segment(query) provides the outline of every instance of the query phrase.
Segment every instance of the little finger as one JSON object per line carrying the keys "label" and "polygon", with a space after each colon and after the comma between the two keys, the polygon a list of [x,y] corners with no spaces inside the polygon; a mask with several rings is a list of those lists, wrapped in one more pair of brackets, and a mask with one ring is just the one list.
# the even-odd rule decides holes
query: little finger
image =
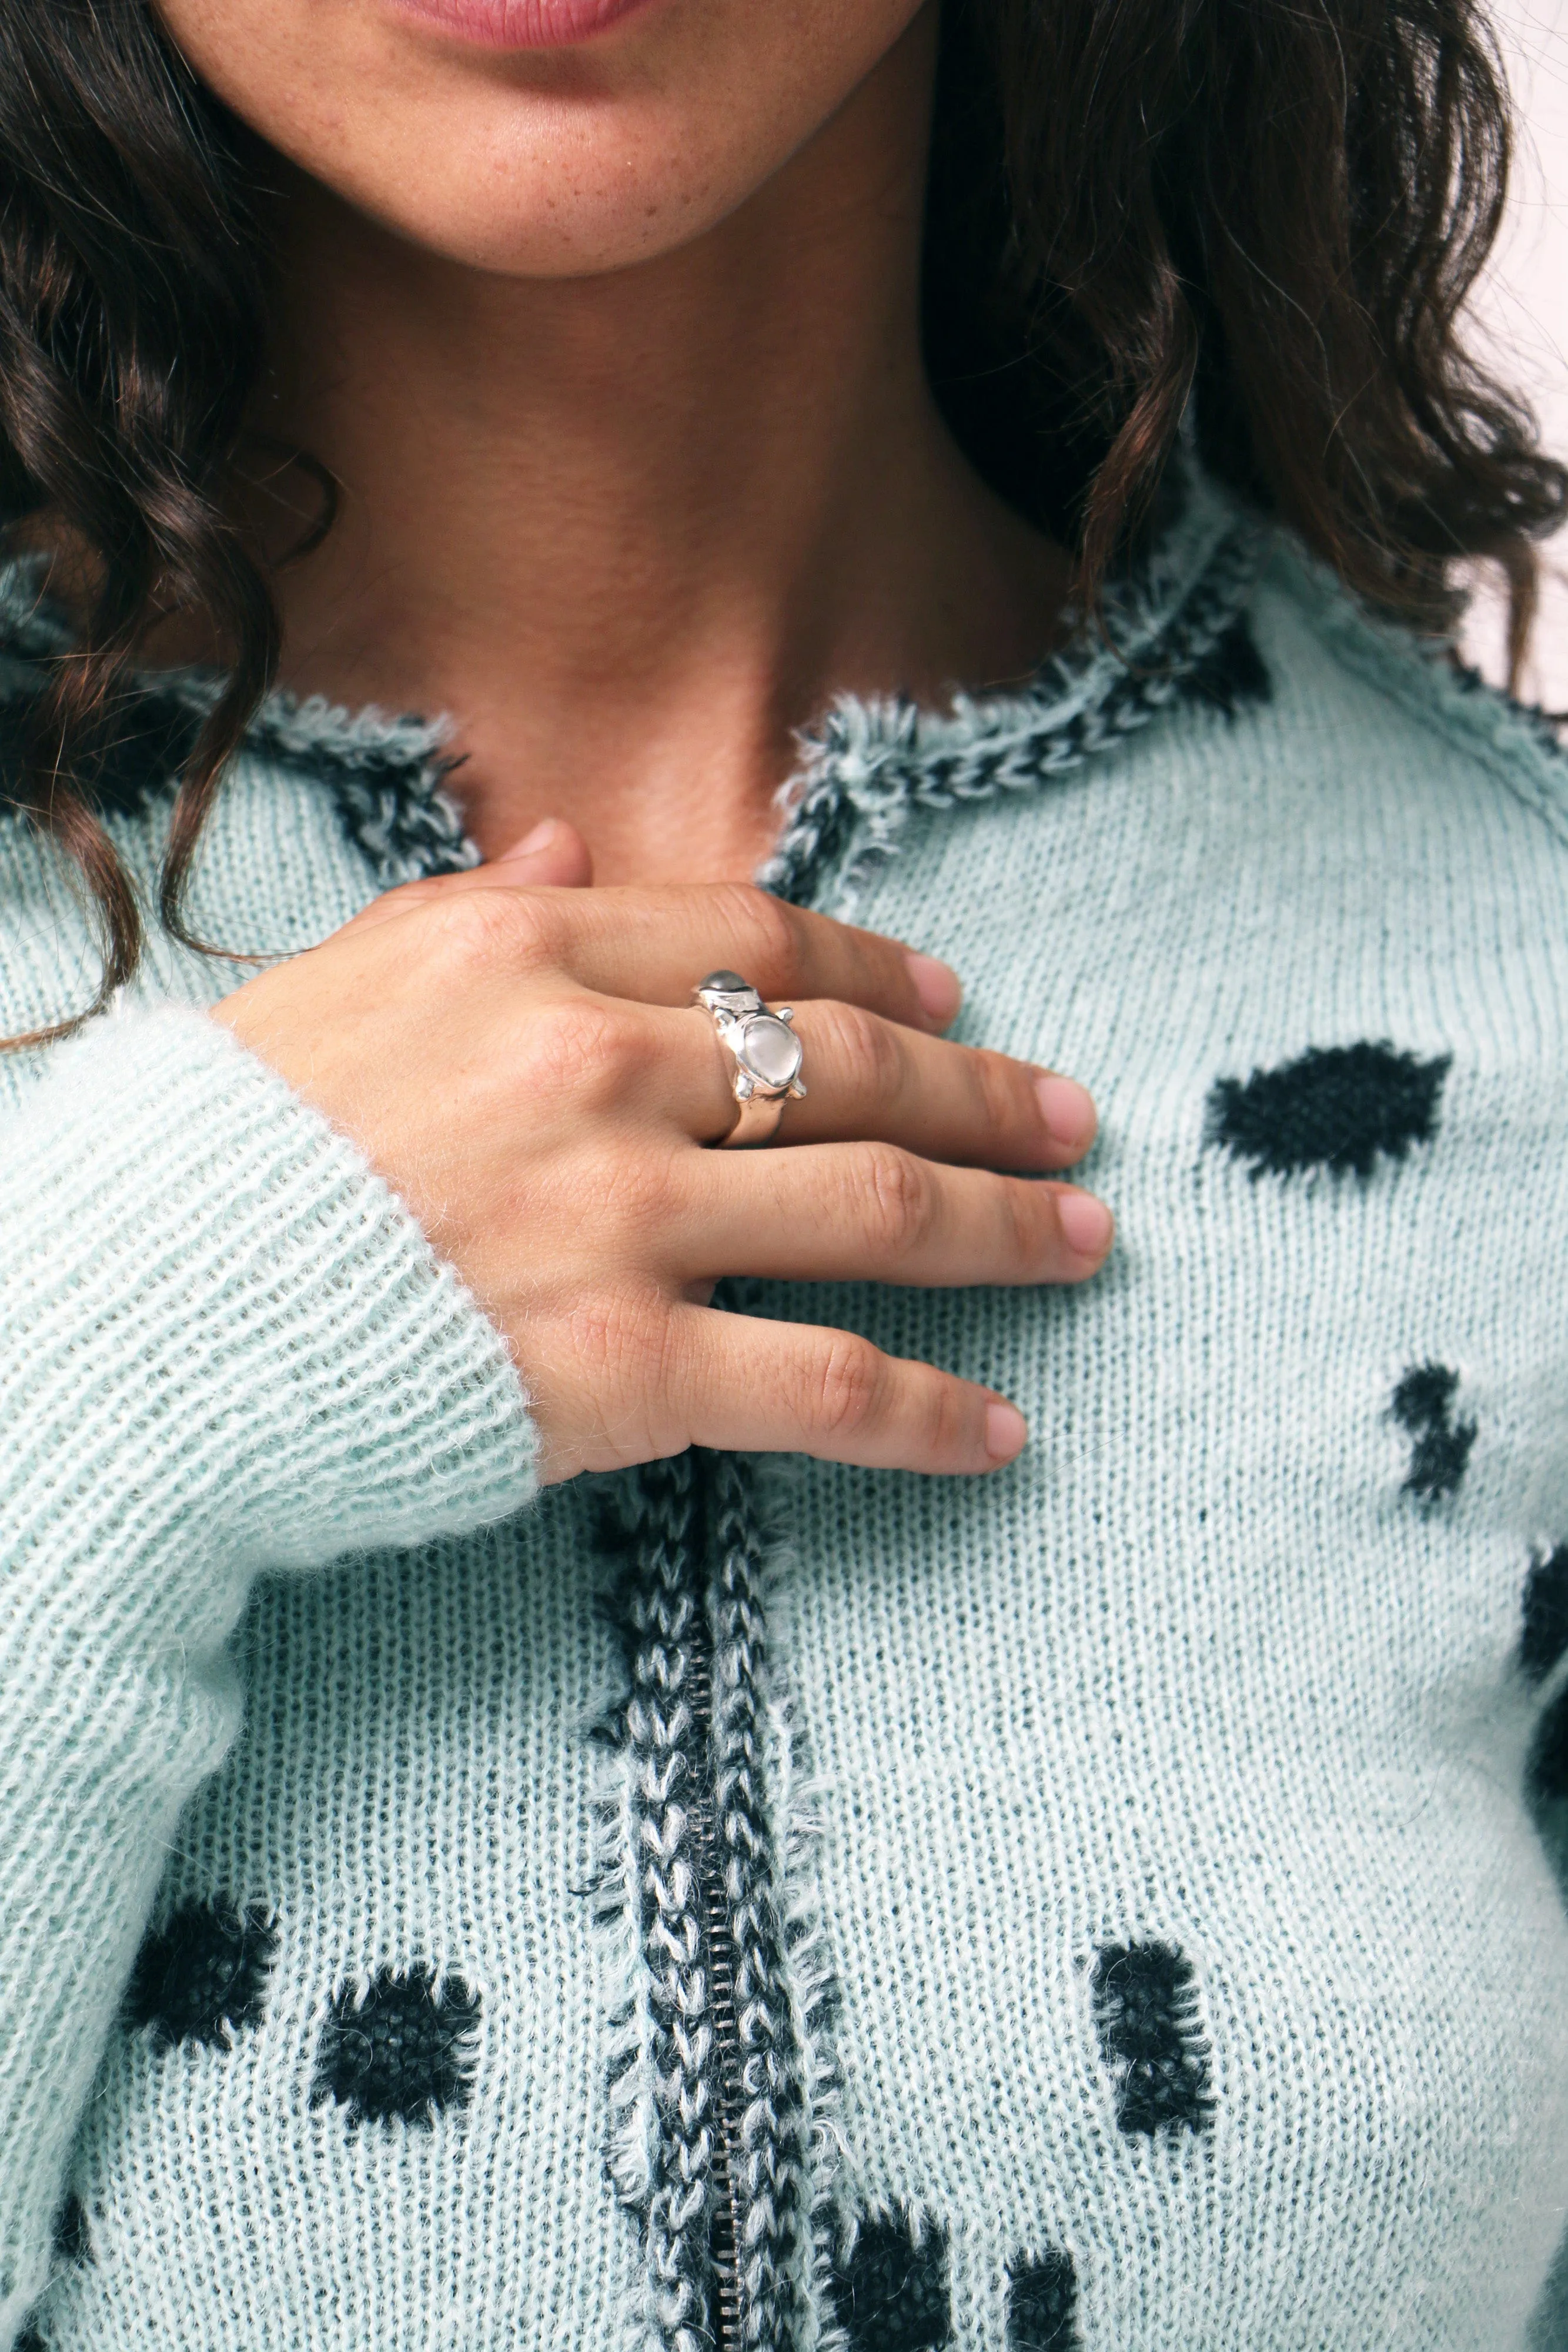
{"label": "little finger", "polygon": [[1027,1439],[1027,1426],[1016,1407],[992,1391],[926,1364],[889,1356],[856,1334],[838,1329],[773,1322],[690,1306],[675,1308],[670,1356],[682,1397],[682,1416],[693,1444],[742,1451],[794,1451],[860,1466],[972,1475],[998,1468],[1016,1455]]}

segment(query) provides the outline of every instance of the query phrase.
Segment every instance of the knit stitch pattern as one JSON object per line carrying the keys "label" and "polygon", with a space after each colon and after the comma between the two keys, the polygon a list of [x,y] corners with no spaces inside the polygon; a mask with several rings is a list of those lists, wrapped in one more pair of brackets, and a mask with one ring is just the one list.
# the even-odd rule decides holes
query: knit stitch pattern
{"label": "knit stitch pattern", "polygon": [[[155,942],[137,990],[74,1043],[0,1063],[0,1379],[11,1441],[0,1481],[0,2338],[76,2352],[706,2352],[715,2336],[781,2352],[1542,2352],[1568,2183],[1568,1924],[1548,1837],[1568,1806],[1568,1373],[1560,1255],[1568,1202],[1568,788],[1539,729],[1355,608],[1288,543],[1199,486],[1109,616],[1116,647],[1084,631],[1024,690],[928,711],[844,702],[813,731],[786,807],[773,886],[947,956],[967,985],[958,1034],[1081,1075],[1103,1113],[1087,1179],[1117,1206],[1122,1238],[1103,1276],[1071,1292],[727,1284],[726,1309],[844,1325],[1018,1397],[1033,1437],[1013,1469],[975,1483],[702,1454],[536,1496],[527,1400],[498,1338],[356,1150],[200,1012],[246,971]],[[273,701],[225,785],[193,884],[197,927],[238,951],[285,953],[321,937],[388,882],[470,858],[441,775],[440,730]],[[32,1026],[91,998],[91,944],[50,852],[17,826],[0,835],[0,1020]],[[137,874],[156,873],[184,680],[149,684],[149,721],[105,819]],[[0,697],[26,695],[48,624],[16,584]]]}
{"label": "knit stitch pattern", "polygon": [[[5,1428],[4,1639],[6,1734],[0,1822],[8,1899],[0,1918],[0,2147],[57,2150],[53,2162],[10,2162],[0,2224],[0,2311],[14,2328],[45,2281],[50,2216],[60,2191],[59,2115],[80,2109],[118,2011],[180,1805],[232,1743],[243,1702],[225,1646],[262,1567],[308,1566],[376,1543],[404,1543],[512,1512],[533,1490],[532,1431],[505,1349],[407,1215],[354,1151],[218,1026],[172,1007],[106,1018],[53,1056],[50,1078],[10,1118],[0,1170],[0,1319]],[[220,2000],[196,2041],[224,2040],[242,2017]],[[151,2018],[156,1994],[145,1969],[131,1989]],[[47,1954],[37,1945],[41,1919],[59,1923]]]}

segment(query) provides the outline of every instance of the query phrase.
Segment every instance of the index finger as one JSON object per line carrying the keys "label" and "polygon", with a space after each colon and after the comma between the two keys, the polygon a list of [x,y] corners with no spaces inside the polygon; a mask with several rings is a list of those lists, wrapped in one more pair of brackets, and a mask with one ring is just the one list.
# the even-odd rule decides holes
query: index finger
{"label": "index finger", "polygon": [[542,894],[537,913],[556,958],[580,983],[598,992],[669,1006],[689,1005],[694,989],[714,970],[731,970],[773,1002],[794,997],[839,999],[924,1031],[943,1030],[956,1013],[962,991],[948,966],[901,942],[807,909],[796,908],[752,886],[720,884],[655,889],[620,887]]}

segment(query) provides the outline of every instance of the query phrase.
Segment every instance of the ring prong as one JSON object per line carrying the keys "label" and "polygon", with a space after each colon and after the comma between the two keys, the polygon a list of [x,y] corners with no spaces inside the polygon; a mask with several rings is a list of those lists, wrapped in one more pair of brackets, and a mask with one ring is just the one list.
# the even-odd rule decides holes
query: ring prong
{"label": "ring prong", "polygon": [[787,1005],[779,1007],[776,1017],[783,1024],[791,1024],[794,1017],[794,1008]]}
{"label": "ring prong", "polygon": [[790,1084],[789,1091],[792,1096],[798,1098],[803,1098],[806,1095],[808,1090],[804,1082],[797,1076]]}

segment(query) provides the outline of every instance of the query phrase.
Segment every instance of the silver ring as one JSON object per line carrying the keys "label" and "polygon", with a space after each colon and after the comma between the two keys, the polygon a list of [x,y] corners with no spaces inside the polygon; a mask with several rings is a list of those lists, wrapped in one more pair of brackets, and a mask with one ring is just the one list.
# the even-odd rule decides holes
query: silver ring
{"label": "silver ring", "polygon": [[756,991],[736,972],[722,970],[709,973],[694,991],[695,998],[709,1013],[719,1039],[734,1058],[732,1087],[738,1111],[734,1125],[720,1140],[722,1148],[748,1148],[770,1142],[779,1128],[786,1099],[804,1097],[808,1089],[800,1076],[803,1052],[801,1041],[792,1029],[793,1010],[787,1005],[771,1012]]}

